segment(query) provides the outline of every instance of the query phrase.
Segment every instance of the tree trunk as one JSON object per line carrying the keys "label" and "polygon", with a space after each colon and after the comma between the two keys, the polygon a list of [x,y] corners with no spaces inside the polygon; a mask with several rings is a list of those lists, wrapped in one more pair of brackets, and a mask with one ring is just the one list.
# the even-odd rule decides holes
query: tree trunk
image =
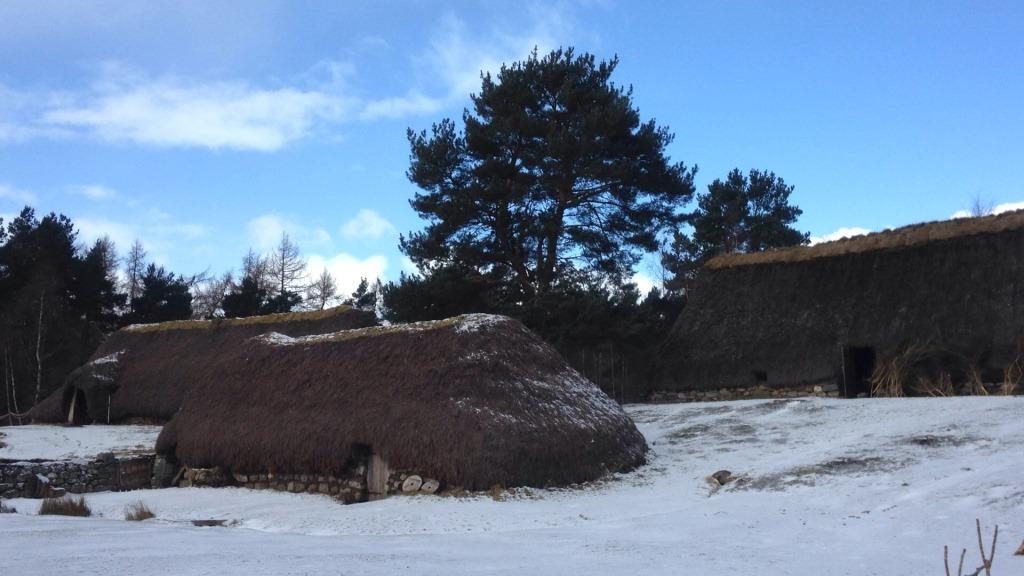
{"label": "tree trunk", "polygon": [[37,331],[37,344],[35,353],[37,366],[36,385],[33,403],[33,406],[38,404],[41,391],[42,373],[42,356],[41,356],[44,303],[44,295],[40,295],[39,313]]}
{"label": "tree trunk", "polygon": [[[11,396],[11,400],[13,405],[13,414],[20,414],[19,407],[17,403],[17,390],[16,385],[15,372],[14,367],[10,363],[8,356],[8,364],[7,369],[9,369],[10,375]],[[7,353],[5,349],[5,354]]]}
{"label": "tree trunk", "polygon": [[4,354],[4,363],[3,367],[4,375],[5,401],[5,409],[8,413],[13,411],[11,400],[9,369],[9,356],[8,349],[5,345]]}

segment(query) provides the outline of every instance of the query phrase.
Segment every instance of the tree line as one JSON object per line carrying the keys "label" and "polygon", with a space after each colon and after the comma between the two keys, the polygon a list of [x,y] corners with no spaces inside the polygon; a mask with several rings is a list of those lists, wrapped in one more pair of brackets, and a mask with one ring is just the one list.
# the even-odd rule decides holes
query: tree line
{"label": "tree line", "polygon": [[[666,152],[675,135],[666,127],[641,117],[631,90],[611,80],[619,60],[602,61],[569,48],[530,56],[481,77],[481,86],[458,122],[446,118],[420,133],[409,129],[410,165],[407,176],[420,189],[409,202],[426,227],[401,236],[399,248],[418,268],[387,284],[363,278],[355,294],[340,297],[337,280],[326,270],[311,279],[298,246],[285,234],[268,254],[246,253],[237,273],[180,275],[148,261],[145,249],[137,240],[122,259],[108,237],[80,246],[71,219],[52,213],[39,220],[30,206],[0,230],[0,348],[7,413],[22,412],[62,383],[64,376],[87,359],[105,333],[128,324],[192,318],[240,317],[305,309],[323,309],[342,302],[375,311],[392,323],[436,319],[472,312],[500,313],[518,318],[561,351],[569,361],[598,384],[624,399],[642,397],[659,347],[685,304],[688,287],[704,262],[720,254],[763,250],[807,243],[808,235],[793,228],[802,211],[789,201],[794,188],[770,170],[734,170],[699,194],[694,183],[698,166],[671,161]],[[664,272],[662,285],[643,295],[632,280],[638,262],[657,253]]]}
{"label": "tree line", "polygon": [[107,333],[125,326],[177,320],[240,317],[304,309],[321,309],[344,303],[372,310],[376,307],[376,287],[363,278],[356,292],[347,298],[340,297],[336,280],[326,269],[312,279],[307,278],[306,265],[297,245],[284,233],[274,251],[261,255],[251,250],[243,257],[237,282],[232,270],[215,277],[205,272],[191,275],[176,274],[149,260],[144,246],[137,239],[122,258],[108,236],[87,244],[81,243],[71,218],[54,212],[39,218],[33,208],[27,206],[9,223],[0,218],[0,369],[3,386],[0,425],[21,421],[30,407],[59,387],[70,372],[87,361]]}

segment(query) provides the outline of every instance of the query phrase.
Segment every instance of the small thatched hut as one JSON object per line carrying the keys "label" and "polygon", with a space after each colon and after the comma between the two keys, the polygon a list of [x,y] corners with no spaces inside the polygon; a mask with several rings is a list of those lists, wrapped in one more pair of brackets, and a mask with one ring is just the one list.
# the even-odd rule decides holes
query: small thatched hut
{"label": "small thatched hut", "polygon": [[498,316],[470,315],[447,320],[390,327],[377,327],[299,338],[268,334],[223,347],[208,368],[194,371],[195,385],[190,388],[179,412],[161,433],[156,449],[193,468],[219,467],[248,478],[289,475],[294,478],[343,477],[361,454],[372,453],[394,470],[406,470],[451,486],[483,490],[493,485],[516,486],[562,485],[590,480],[608,472],[632,468],[644,460],[646,442],[622,408],[574,370],[553,349],[516,320]]}
{"label": "small thatched hut", "polygon": [[198,385],[208,385],[208,373],[223,350],[231,348],[254,336],[271,331],[295,337],[377,325],[374,313],[344,306],[322,311],[269,315],[246,318],[199,321],[180,321],[127,327],[109,336],[95,353],[91,361],[70,374],[64,385],[32,410],[33,419],[38,422],[65,422],[70,418],[74,423],[111,422],[138,419],[165,422],[177,412],[188,388]]}
{"label": "small thatched hut", "polygon": [[1021,339],[1024,334],[1024,210],[995,216],[926,223],[813,246],[759,253],[722,256],[710,261],[698,276],[685,308],[664,348],[655,388],[680,392],[759,387],[812,387],[852,398],[886,386],[885,393],[949,393],[959,386],[1001,381],[1013,376],[1013,365],[1020,365]]}

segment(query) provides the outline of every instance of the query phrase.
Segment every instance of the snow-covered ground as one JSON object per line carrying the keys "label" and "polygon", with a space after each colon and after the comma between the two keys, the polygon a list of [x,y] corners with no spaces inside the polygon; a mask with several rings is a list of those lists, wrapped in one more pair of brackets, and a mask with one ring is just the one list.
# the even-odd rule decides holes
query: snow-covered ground
{"label": "snow-covered ground", "polygon": [[[865,574],[941,575],[943,545],[967,548],[971,571],[978,564],[973,519],[980,518],[988,535],[996,523],[1001,527],[993,574],[1024,574],[1024,558],[1011,555],[1024,536],[1024,398],[757,401],[628,407],[653,449],[650,465],[579,489],[522,491],[499,502],[487,496],[464,499],[433,496],[403,497],[344,507],[325,497],[229,489],[176,489],[88,495],[87,499],[99,518],[33,517],[38,501],[12,500],[19,513],[0,515],[0,561],[4,574],[208,574],[216,576],[270,574],[584,574]],[[122,521],[124,506],[142,499],[159,517],[142,523]],[[712,494],[705,477],[722,468],[741,476],[737,482]],[[193,519],[226,519],[229,528],[201,528],[190,525]]]}
{"label": "snow-covered ground", "polygon": [[86,459],[94,457],[103,452],[112,452],[119,455],[143,452],[152,452],[157,436],[161,430],[161,426],[132,426],[94,425],[82,427],[67,427],[56,425],[30,425],[0,428],[0,440],[7,445],[0,448],[0,459],[40,459],[51,460]]}

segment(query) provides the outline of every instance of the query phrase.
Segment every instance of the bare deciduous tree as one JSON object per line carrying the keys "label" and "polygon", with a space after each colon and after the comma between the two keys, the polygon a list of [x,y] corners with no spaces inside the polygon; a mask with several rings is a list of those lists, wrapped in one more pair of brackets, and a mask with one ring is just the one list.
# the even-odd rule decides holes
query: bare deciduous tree
{"label": "bare deciduous tree", "polygon": [[268,274],[271,281],[268,292],[275,295],[289,293],[297,293],[301,288],[301,282],[305,277],[306,261],[302,258],[299,248],[290,238],[287,233],[282,233],[279,243],[270,255],[268,263]]}
{"label": "bare deciduous tree", "polygon": [[221,314],[221,308],[224,298],[234,285],[233,273],[229,271],[218,277],[203,275],[204,277],[196,281],[192,288],[193,294],[192,307],[194,319],[207,319],[216,317]]}
{"label": "bare deciduous tree", "polygon": [[127,296],[129,312],[134,312],[134,303],[137,297],[141,294],[142,288],[142,279],[145,274],[146,263],[145,260],[147,254],[143,246],[140,241],[136,239],[125,259],[125,279],[124,290]]}
{"label": "bare deciduous tree", "polygon": [[243,258],[242,263],[240,281],[248,278],[254,281],[258,289],[267,289],[269,282],[269,263],[267,258],[258,254],[250,248],[247,253]]}
{"label": "bare deciduous tree", "polygon": [[335,303],[337,299],[337,285],[335,280],[326,267],[307,289],[307,302],[310,307],[314,309],[322,310],[329,307]]}
{"label": "bare deciduous tree", "polygon": [[974,196],[970,210],[971,217],[980,217],[990,215],[993,213],[995,207],[993,202],[990,199],[984,198],[979,194]]}

